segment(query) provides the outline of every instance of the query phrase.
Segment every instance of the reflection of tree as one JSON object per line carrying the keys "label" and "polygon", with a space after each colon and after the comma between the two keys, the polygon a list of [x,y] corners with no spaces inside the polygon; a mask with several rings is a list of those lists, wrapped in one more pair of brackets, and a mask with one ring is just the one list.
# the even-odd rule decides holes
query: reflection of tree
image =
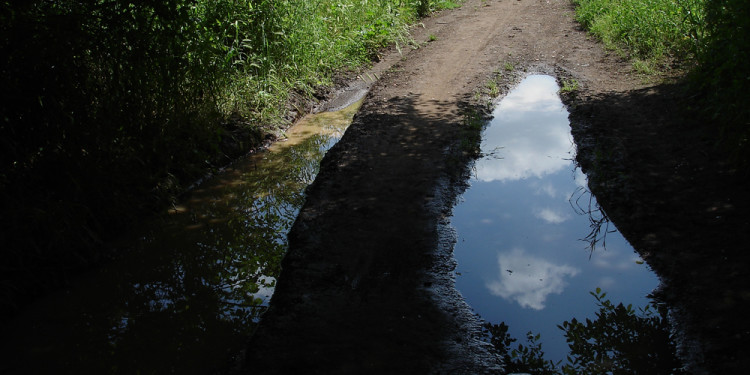
{"label": "reflection of tree", "polygon": [[534,336],[531,332],[527,333],[527,345],[519,344],[515,349],[510,346],[518,340],[511,337],[508,331],[508,327],[503,321],[499,324],[486,323],[484,332],[490,340],[497,353],[501,355],[507,373],[531,373],[537,375],[554,375],[558,373],[556,369],[558,364],[544,359],[544,354],[541,343],[539,343],[540,335]]}
{"label": "reflection of tree", "polygon": [[599,243],[606,249],[606,234],[615,232],[615,229],[610,229],[610,219],[598,203],[593,194],[586,188],[579,186],[569,199],[569,202],[577,214],[587,216],[589,221],[590,233],[581,240],[588,242],[590,252],[593,253]]}
{"label": "reflection of tree", "polygon": [[636,312],[631,305],[625,306],[621,303],[614,305],[598,287],[595,293],[590,293],[596,298],[599,309],[593,321],[588,319],[583,323],[574,319],[559,326],[564,331],[571,350],[571,360],[564,368],[565,374],[677,374],[682,373],[674,345],[670,340],[665,311],[650,304]]}
{"label": "reflection of tree", "polygon": [[524,372],[536,374],[676,374],[682,374],[674,345],[670,340],[665,311],[651,304],[636,311],[631,305],[615,304],[605,298],[607,294],[598,289],[591,293],[596,299],[599,310],[594,320],[586,319],[585,323],[574,319],[557,326],[565,332],[570,351],[566,364],[561,368],[556,368],[560,363],[555,364],[551,361],[545,361],[539,335],[527,334],[528,345],[519,344],[515,349],[510,346],[517,340],[508,335],[508,326],[503,323],[485,325],[485,334],[499,354],[504,358],[507,372]]}
{"label": "reflection of tree", "polygon": [[71,314],[69,321],[53,328],[59,331],[38,333],[43,337],[33,344],[41,348],[48,336],[56,336],[54,350],[45,347],[44,361],[31,362],[29,366],[39,366],[40,373],[49,373],[42,368],[60,370],[65,373],[213,373],[228,365],[231,359],[243,346],[266,307],[265,295],[272,292],[287,245],[286,236],[304,202],[304,189],[316,177],[320,160],[333,141],[327,136],[312,136],[299,143],[265,155],[264,167],[242,172],[240,179],[201,188],[209,195],[195,194],[190,208],[183,212],[173,213],[163,225],[151,229],[156,232],[137,244],[129,256],[100,274],[95,287],[77,292]]}

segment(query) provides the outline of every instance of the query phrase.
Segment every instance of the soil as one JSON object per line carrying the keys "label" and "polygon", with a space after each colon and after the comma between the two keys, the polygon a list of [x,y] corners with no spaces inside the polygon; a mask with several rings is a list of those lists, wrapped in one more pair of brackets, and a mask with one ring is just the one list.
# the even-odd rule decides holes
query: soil
{"label": "soil", "polygon": [[679,83],[647,83],[619,56],[607,51],[576,24],[569,0],[466,0],[462,8],[433,15],[411,31],[417,47],[384,53],[380,62],[344,91],[349,93],[369,91],[355,121],[322,161],[319,175],[307,191],[307,201],[289,235],[289,248],[271,305],[250,342],[242,368],[253,373],[502,373],[502,364],[481,338],[481,325],[454,287],[450,211],[465,182],[477,131],[471,114],[487,114],[490,79],[499,83],[501,97],[527,73],[546,73],[579,83],[579,89],[563,96],[570,110],[579,163],[588,174],[591,187],[608,216],[664,281],[656,296],[670,307],[672,322],[685,364],[693,373],[735,373],[747,363],[749,324],[740,318],[748,314],[750,290],[742,281],[747,275],[748,254],[747,181],[742,170],[733,167],[715,146],[715,137],[686,110],[691,99]]}

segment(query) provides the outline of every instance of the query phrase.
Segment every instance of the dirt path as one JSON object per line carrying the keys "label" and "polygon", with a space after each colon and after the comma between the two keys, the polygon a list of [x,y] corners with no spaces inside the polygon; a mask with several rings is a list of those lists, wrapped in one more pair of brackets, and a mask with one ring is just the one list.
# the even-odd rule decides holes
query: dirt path
{"label": "dirt path", "polygon": [[[592,102],[604,109],[602,98],[643,89],[641,81],[629,74],[630,66],[605,51],[576,26],[569,0],[467,0],[462,8],[433,16],[412,32],[421,48],[388,55],[372,71],[377,77],[354,123],[322,162],[320,174],[308,191],[308,199],[290,234],[290,247],[270,308],[248,349],[245,368],[254,373],[501,373],[501,363],[487,351],[487,345],[478,340],[479,325],[453,287],[452,239],[443,229],[464,177],[464,165],[469,159],[461,140],[470,132],[465,121],[468,108],[481,108],[488,98],[476,95],[497,72],[503,72],[500,87],[503,94],[525,71],[553,73],[560,77],[574,77],[582,86],[578,97],[567,97],[568,103],[589,111],[574,110],[582,119],[590,120]],[[505,71],[512,64],[513,72]]]}

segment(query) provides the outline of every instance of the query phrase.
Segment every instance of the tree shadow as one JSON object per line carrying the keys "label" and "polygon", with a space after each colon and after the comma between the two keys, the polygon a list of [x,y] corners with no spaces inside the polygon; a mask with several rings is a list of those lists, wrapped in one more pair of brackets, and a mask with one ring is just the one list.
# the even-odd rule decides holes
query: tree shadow
{"label": "tree shadow", "polygon": [[578,150],[577,161],[589,178],[589,187],[616,226],[662,280],[662,287],[656,297],[669,304],[684,360],[692,367],[735,372],[747,367],[748,361],[742,353],[750,349],[750,324],[741,317],[750,312],[750,295],[744,281],[750,260],[746,247],[750,237],[750,222],[746,218],[750,200],[746,193],[750,187],[746,172],[731,161],[729,153],[717,146],[719,138],[718,126],[701,119],[692,108],[696,104],[681,83],[672,83],[626,92],[612,92],[594,96],[582,91],[577,98],[568,98],[572,131]]}

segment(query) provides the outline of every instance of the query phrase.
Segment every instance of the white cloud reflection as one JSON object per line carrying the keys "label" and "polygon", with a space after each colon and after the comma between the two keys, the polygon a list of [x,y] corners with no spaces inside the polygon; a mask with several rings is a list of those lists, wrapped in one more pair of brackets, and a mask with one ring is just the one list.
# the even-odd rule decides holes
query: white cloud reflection
{"label": "white cloud reflection", "polygon": [[[493,124],[487,128],[483,138],[482,150],[495,150],[491,158],[477,160],[476,165],[476,179],[483,181],[509,181],[542,176],[558,171],[569,166],[572,148],[568,123],[567,114],[557,94],[558,87],[554,79],[548,76],[529,76],[521,84],[502,100],[494,113]],[[498,157],[504,160],[497,162]]]}
{"label": "white cloud reflection", "polygon": [[550,224],[560,224],[570,219],[569,215],[565,213],[561,213],[553,210],[549,208],[538,210],[535,214],[536,217],[541,219]]}
{"label": "white cloud reflection", "polygon": [[499,280],[485,284],[493,295],[499,296],[507,300],[517,302],[521,307],[539,310],[544,309],[547,296],[553,293],[560,294],[567,284],[564,278],[576,276],[581,270],[567,265],[555,265],[543,259],[528,255],[521,249],[513,249],[512,251],[498,254]]}

